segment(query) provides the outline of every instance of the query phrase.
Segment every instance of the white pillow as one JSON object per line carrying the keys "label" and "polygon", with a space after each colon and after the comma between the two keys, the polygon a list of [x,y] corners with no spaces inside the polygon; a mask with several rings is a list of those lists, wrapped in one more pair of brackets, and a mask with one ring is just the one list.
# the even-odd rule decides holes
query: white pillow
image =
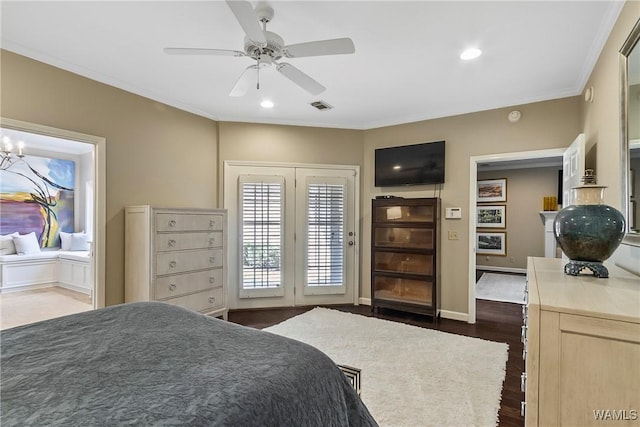
{"label": "white pillow", "polygon": [[89,236],[85,233],[73,233],[70,247],[69,251],[87,251],[90,249],[88,241]]}
{"label": "white pillow", "polygon": [[21,255],[36,253],[40,252],[40,248],[39,243],[36,237],[35,232],[31,232],[31,233],[24,235],[13,236],[13,243],[15,244],[16,252]]}
{"label": "white pillow", "polygon": [[62,232],[58,233],[60,234],[61,244],[61,250],[69,251],[71,246],[72,235],[73,233]]}
{"label": "white pillow", "polygon": [[13,236],[19,236],[19,232],[15,232],[10,234],[4,235],[0,235],[0,255],[8,255],[15,254],[16,252],[15,244],[13,242]]}

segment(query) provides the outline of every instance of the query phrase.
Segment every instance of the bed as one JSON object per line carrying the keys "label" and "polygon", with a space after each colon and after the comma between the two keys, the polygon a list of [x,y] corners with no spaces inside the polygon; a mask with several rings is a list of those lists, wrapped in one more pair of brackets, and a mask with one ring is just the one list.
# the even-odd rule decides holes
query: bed
{"label": "bed", "polygon": [[93,425],[232,426],[373,426],[377,425],[346,377],[326,355],[313,347],[291,339],[209,317],[172,305],[154,302],[139,302],[119,305],[13,328],[1,332],[0,390],[2,426],[89,426]]}

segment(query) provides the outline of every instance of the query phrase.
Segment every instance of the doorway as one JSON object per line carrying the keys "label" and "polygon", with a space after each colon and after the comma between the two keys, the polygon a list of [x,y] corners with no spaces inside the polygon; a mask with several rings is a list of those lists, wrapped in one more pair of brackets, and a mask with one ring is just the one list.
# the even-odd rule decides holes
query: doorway
{"label": "doorway", "polygon": [[[8,134],[23,136],[26,144],[24,148],[25,159],[28,154],[65,159],[75,165],[82,164],[83,168],[77,172],[83,174],[82,185],[78,186],[80,179],[76,177],[77,199],[73,204],[76,217],[73,226],[75,231],[84,230],[87,241],[91,242],[89,246],[90,267],[86,273],[88,277],[87,282],[91,293],[90,304],[92,309],[105,306],[105,222],[106,200],[106,142],[104,138],[51,127],[5,118],[0,118],[0,128]],[[77,274],[78,260],[71,255],[67,260],[66,266],[70,275]]]}
{"label": "doorway", "polygon": [[347,166],[292,164],[264,164],[233,162],[224,162],[224,206],[229,212],[229,302],[230,308],[286,307],[321,304],[357,304],[358,263],[356,227],[358,214],[358,185],[359,167]]}
{"label": "doorway", "polygon": [[476,238],[477,222],[476,213],[478,202],[477,196],[478,174],[478,166],[481,164],[490,164],[500,162],[538,162],[546,160],[545,159],[562,158],[566,150],[562,148],[558,149],[552,149],[498,154],[494,155],[474,156],[470,157],[469,188],[469,210],[470,214],[469,227],[469,250],[468,293],[468,323],[476,323],[476,284],[477,280],[476,267]]}

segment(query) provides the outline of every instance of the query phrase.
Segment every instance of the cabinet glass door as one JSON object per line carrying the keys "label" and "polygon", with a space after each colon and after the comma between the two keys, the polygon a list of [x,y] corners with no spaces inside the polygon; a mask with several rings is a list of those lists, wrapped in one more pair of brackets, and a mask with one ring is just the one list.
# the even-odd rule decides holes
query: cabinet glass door
{"label": "cabinet glass door", "polygon": [[391,301],[402,302],[409,302],[413,304],[418,304],[428,306],[433,306],[432,282],[411,279],[376,276],[374,282],[374,298]]}
{"label": "cabinet glass door", "polygon": [[403,227],[376,227],[374,237],[374,245],[377,246],[396,248],[434,249],[434,229]]}
{"label": "cabinet glass door", "polygon": [[432,275],[433,255],[377,251],[374,257],[374,269],[378,271],[382,271],[428,275]]}
{"label": "cabinet glass door", "polygon": [[434,206],[430,205],[422,206],[384,206],[376,207],[374,211],[374,222],[433,222],[435,218],[434,213]]}

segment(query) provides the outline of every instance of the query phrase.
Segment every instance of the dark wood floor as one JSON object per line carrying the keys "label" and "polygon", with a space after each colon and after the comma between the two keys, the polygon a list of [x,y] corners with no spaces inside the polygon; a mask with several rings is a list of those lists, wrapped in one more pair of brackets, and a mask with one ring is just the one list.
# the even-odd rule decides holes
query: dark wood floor
{"label": "dark wood floor", "polygon": [[[503,387],[501,405],[499,413],[499,426],[504,427],[524,427],[524,420],[520,415],[520,405],[523,395],[520,391],[520,376],[523,369],[522,351],[523,347],[520,341],[520,328],[522,324],[522,314],[521,305],[517,304],[477,300],[476,324],[470,324],[463,322],[446,319],[441,319],[434,325],[429,317],[382,309],[376,317],[426,328],[499,342],[507,343],[509,347],[505,381]],[[260,329],[274,325],[309,310],[314,307],[298,307],[294,308],[247,310],[231,311],[228,319],[232,322]],[[369,306],[329,306],[335,309],[367,316],[373,316]]]}

